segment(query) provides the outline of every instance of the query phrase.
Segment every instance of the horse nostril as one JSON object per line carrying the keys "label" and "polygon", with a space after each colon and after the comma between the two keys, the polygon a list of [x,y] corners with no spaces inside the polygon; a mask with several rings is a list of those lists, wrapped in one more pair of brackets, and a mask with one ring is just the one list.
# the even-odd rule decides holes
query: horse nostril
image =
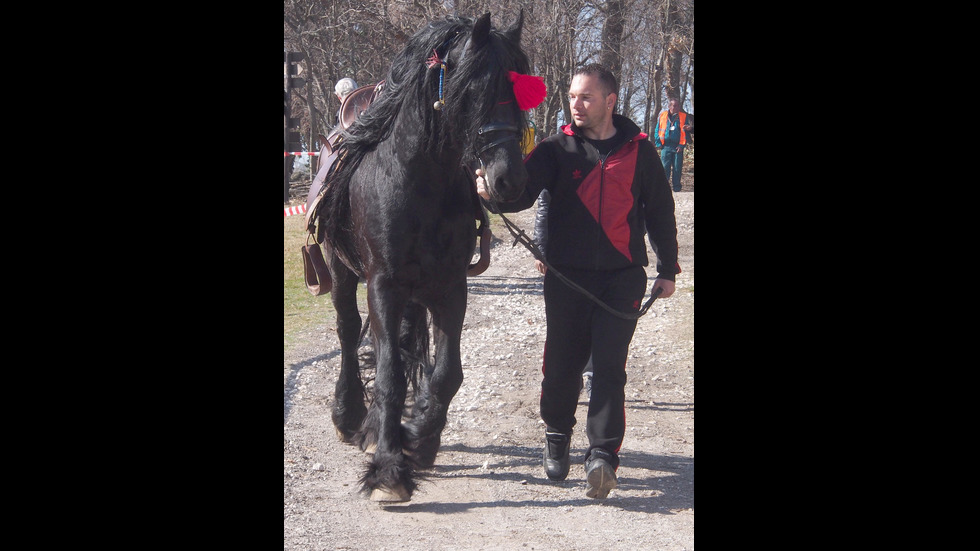
{"label": "horse nostril", "polygon": [[494,188],[498,196],[499,196],[504,200],[508,201],[512,199],[511,192],[511,187],[508,182],[504,176],[501,176],[494,179]]}
{"label": "horse nostril", "polygon": [[494,179],[494,187],[495,193],[505,201],[513,201],[517,199],[523,191],[526,183],[526,178],[520,179],[516,181],[505,176],[500,176]]}

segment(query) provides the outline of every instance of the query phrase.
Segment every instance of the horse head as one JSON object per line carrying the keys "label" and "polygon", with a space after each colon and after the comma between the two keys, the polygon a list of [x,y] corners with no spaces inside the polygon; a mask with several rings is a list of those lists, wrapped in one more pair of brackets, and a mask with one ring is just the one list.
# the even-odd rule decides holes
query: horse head
{"label": "horse head", "polygon": [[[439,108],[451,120],[462,121],[451,129],[452,139],[465,146],[463,162],[472,169],[484,168],[491,196],[496,200],[507,202],[516,200],[524,190],[527,180],[520,143],[528,127],[527,119],[523,111],[535,107],[544,97],[544,84],[540,78],[528,76],[530,62],[520,46],[523,17],[523,11],[514,24],[501,31],[491,27],[490,12],[475,20],[467,38],[451,44],[446,53],[447,69],[441,82]],[[533,88],[529,100],[528,85]]]}

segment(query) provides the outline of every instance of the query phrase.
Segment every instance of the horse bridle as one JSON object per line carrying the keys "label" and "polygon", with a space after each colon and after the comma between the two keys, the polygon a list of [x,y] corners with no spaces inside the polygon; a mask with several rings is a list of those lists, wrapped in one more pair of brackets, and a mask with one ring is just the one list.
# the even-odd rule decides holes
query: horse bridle
{"label": "horse bridle", "polygon": [[490,135],[494,133],[506,133],[501,137],[499,137],[482,146],[477,148],[474,143],[474,155],[480,163],[480,167],[486,175],[486,168],[482,154],[493,148],[512,140],[518,141],[519,128],[516,125],[509,123],[497,121],[493,121],[481,127],[478,131],[478,136],[481,137]]}
{"label": "horse bridle", "polygon": [[511,140],[517,141],[519,130],[517,126],[513,124],[502,122],[491,122],[481,127],[478,131],[478,136],[482,136],[490,134],[494,132],[508,132],[509,134],[490,142],[475,151],[477,156],[486,151],[501,144]]}

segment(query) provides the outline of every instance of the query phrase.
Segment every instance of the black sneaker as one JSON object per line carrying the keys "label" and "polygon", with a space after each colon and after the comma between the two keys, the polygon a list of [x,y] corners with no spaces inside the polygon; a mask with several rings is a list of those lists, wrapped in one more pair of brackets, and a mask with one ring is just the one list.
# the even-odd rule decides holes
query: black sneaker
{"label": "black sneaker", "polygon": [[585,465],[587,480],[589,487],[586,494],[588,498],[605,499],[608,495],[610,490],[616,488],[618,484],[613,463],[612,455],[607,451],[600,448],[592,449],[590,456]]}
{"label": "black sneaker", "polygon": [[546,431],[546,442],[543,457],[543,463],[545,471],[549,479],[557,481],[565,480],[568,474],[570,466],[570,435],[557,432]]}

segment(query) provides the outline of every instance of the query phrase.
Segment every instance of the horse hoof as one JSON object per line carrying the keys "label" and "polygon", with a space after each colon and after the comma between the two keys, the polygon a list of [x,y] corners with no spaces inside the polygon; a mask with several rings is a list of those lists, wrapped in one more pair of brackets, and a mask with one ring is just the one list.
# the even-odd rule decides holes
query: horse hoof
{"label": "horse hoof", "polygon": [[377,502],[405,502],[410,501],[410,497],[407,491],[403,485],[400,484],[393,488],[385,486],[380,486],[372,491],[370,495],[370,500]]}
{"label": "horse hoof", "polygon": [[342,431],[339,429],[335,427],[335,431],[337,436],[341,442],[348,443],[350,442],[351,437],[347,435]]}
{"label": "horse hoof", "polygon": [[434,466],[437,454],[440,447],[441,438],[441,434],[436,434],[415,441],[411,449],[406,449],[404,453],[412,458],[414,463],[418,468],[427,469]]}
{"label": "horse hoof", "polygon": [[363,449],[364,453],[371,455],[375,453],[377,448],[377,444],[376,443],[372,443]]}

